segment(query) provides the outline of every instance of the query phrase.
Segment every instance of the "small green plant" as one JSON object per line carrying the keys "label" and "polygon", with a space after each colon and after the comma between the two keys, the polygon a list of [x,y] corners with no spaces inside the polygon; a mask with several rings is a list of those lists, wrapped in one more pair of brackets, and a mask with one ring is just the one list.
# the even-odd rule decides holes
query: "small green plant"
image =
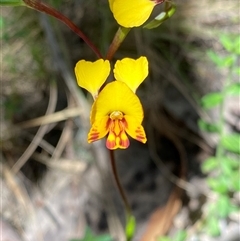
{"label": "small green plant", "polygon": [[[208,110],[214,108],[218,108],[220,117],[218,121],[214,123],[200,119],[198,122],[200,129],[205,132],[218,134],[219,139],[215,155],[210,157],[203,162],[202,167],[203,173],[208,174],[207,180],[206,180],[211,192],[209,196],[214,197],[212,201],[209,199],[206,205],[205,215],[200,219],[196,229],[194,235],[204,233],[210,236],[218,236],[221,234],[220,225],[221,220],[229,218],[230,214],[239,210],[233,199],[233,194],[240,191],[240,181],[239,174],[240,166],[240,135],[237,133],[228,133],[225,131],[226,123],[224,119],[225,102],[228,97],[235,96],[240,97],[240,83],[233,81],[234,77],[240,76],[240,69],[237,65],[237,62],[240,55],[240,37],[224,35],[220,36],[220,42],[227,55],[224,57],[216,53],[212,50],[208,51],[208,55],[218,68],[223,69],[228,71],[228,76],[221,91],[209,93],[202,97],[201,102],[203,109]],[[166,236],[158,237],[157,241],[186,241],[190,235],[187,230],[178,230],[173,237]],[[203,241],[199,235],[199,241]]]}
{"label": "small green plant", "polygon": [[106,234],[98,235],[96,237],[88,226],[85,231],[85,235],[84,238],[80,239],[72,239],[69,241],[113,241],[112,237],[110,235]]}
{"label": "small green plant", "polygon": [[209,175],[207,179],[207,183],[213,193],[214,201],[208,203],[207,207],[207,214],[205,217],[203,230],[211,236],[217,236],[221,234],[220,226],[219,225],[221,220],[228,218],[230,214],[238,209],[232,198],[234,193],[240,191],[239,175],[240,161],[239,163],[240,145],[240,135],[237,133],[226,133],[225,128],[226,124],[224,118],[225,102],[229,96],[240,96],[240,83],[233,81],[234,77],[240,74],[239,68],[237,65],[237,61],[240,54],[240,36],[234,37],[235,36],[222,35],[220,38],[220,42],[226,53],[224,57],[212,51],[208,51],[208,55],[218,68],[228,70],[228,77],[224,84],[222,91],[206,94],[201,100],[202,107],[206,110],[217,107],[219,111],[219,120],[215,123],[210,123],[203,120],[199,120],[199,127],[204,131],[217,133],[219,138],[216,148],[216,154],[208,158],[202,165],[202,171]]}
{"label": "small green plant", "polygon": [[165,236],[159,237],[157,241],[173,241],[171,240],[178,241],[185,241],[187,237],[187,232],[183,230],[179,230],[174,236],[175,237],[171,238],[167,236]]}

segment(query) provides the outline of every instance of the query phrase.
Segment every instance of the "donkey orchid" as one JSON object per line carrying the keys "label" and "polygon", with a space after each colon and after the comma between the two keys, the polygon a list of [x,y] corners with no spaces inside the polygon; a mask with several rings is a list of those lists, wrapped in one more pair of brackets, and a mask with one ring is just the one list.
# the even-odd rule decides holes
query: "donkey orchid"
{"label": "donkey orchid", "polygon": [[112,150],[117,148],[126,149],[130,143],[127,134],[133,138],[145,144],[147,140],[142,124],[143,118],[143,109],[140,101],[135,92],[138,87],[148,75],[148,62],[145,56],[137,59],[125,58],[116,62],[113,72],[116,80],[109,83],[100,91],[99,90],[108,76],[110,71],[110,65],[108,60],[102,60],[102,59],[92,62],[81,60],[76,64],[75,71],[78,84],[89,91],[95,100],[92,106],[90,117],[90,121],[92,126],[88,135],[88,142],[91,143],[107,136],[106,144],[107,148]]}

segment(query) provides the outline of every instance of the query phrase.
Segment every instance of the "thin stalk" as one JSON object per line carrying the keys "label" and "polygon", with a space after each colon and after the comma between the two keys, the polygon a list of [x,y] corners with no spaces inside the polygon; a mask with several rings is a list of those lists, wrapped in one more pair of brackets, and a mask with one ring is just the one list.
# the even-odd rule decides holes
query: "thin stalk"
{"label": "thin stalk", "polygon": [[117,187],[123,202],[125,207],[125,214],[126,222],[125,231],[126,239],[127,241],[131,241],[134,235],[135,231],[136,224],[134,216],[132,215],[132,211],[128,201],[127,197],[121,184],[120,181],[117,171],[115,160],[114,153],[111,149],[110,152],[110,157],[112,170]]}
{"label": "thin stalk", "polygon": [[114,152],[113,150],[109,150],[110,154],[111,165],[113,174],[118,190],[120,194],[125,207],[126,212],[127,216],[128,217],[132,216],[132,213],[131,208],[127,199],[127,197],[123,188],[120,182],[120,181],[117,171],[115,159]]}
{"label": "thin stalk", "polygon": [[49,6],[48,6],[40,1],[34,0],[23,0],[27,6],[36,10],[40,12],[42,12],[52,16],[56,18],[62,22],[66,25],[75,33],[81,38],[82,38],[85,43],[90,47],[97,56],[98,58],[102,58],[102,56],[98,49],[83,32],[69,19],[65,16],[53,8]]}
{"label": "thin stalk", "polygon": [[125,28],[120,26],[116,33],[112,42],[109,48],[108,52],[106,56],[106,59],[111,60],[112,60],[112,58],[119,47],[126,37],[129,32],[131,28]]}

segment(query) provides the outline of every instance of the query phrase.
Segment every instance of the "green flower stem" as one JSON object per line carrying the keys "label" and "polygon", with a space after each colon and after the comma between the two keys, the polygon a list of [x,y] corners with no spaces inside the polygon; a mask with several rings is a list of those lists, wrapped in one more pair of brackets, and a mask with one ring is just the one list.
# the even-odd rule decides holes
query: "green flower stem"
{"label": "green flower stem", "polygon": [[125,38],[129,32],[130,30],[130,28],[125,28],[120,26],[116,33],[112,42],[109,48],[108,52],[106,56],[106,59],[111,60],[113,56]]}
{"label": "green flower stem", "polygon": [[26,6],[23,0],[0,0],[0,6]]}
{"label": "green flower stem", "polygon": [[115,181],[119,192],[125,207],[126,219],[126,227],[125,231],[127,239],[127,241],[131,241],[135,231],[135,219],[133,215],[132,216],[132,211],[126,195],[120,181],[117,171],[115,159],[114,152],[113,150],[109,150],[111,163],[112,170]]}
{"label": "green flower stem", "polygon": [[36,10],[47,14],[52,16],[61,21],[65,24],[75,33],[80,37],[81,37],[86,44],[90,47],[97,56],[98,58],[102,58],[102,56],[101,54],[95,45],[91,42],[89,38],[87,38],[85,34],[69,19],[65,16],[53,8],[45,4],[38,0],[23,0],[27,6]]}

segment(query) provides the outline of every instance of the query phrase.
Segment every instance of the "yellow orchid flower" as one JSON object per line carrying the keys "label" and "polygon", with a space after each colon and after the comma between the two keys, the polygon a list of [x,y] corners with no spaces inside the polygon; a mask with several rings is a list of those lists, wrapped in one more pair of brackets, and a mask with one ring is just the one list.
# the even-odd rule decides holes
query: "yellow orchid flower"
{"label": "yellow orchid flower", "polygon": [[113,13],[114,17],[118,23],[120,25],[127,28],[136,27],[140,26],[149,18],[151,13],[152,13],[154,7],[158,4],[162,3],[164,1],[162,0],[109,0],[109,4],[110,8]]}
{"label": "yellow orchid flower", "polygon": [[[119,148],[124,149],[128,147],[130,143],[127,134],[133,138],[143,143],[147,142],[145,132],[142,126],[143,116],[143,110],[139,99],[136,95],[135,92],[137,88],[148,75],[148,62],[146,57],[141,57],[136,60],[129,58],[125,58],[116,62],[114,69],[114,75],[116,79],[108,84],[98,93],[99,90],[103,83],[102,77],[109,73],[108,66],[104,60],[94,62],[89,66],[89,62],[81,60],[76,64],[75,71],[79,85],[95,95],[96,97],[91,110],[90,120],[92,126],[88,135],[88,142],[90,143],[107,136],[106,147],[112,150]],[[98,68],[100,72],[96,73],[92,73]],[[85,73],[86,71],[90,71],[90,73]],[[92,78],[94,74],[96,78]]]}

